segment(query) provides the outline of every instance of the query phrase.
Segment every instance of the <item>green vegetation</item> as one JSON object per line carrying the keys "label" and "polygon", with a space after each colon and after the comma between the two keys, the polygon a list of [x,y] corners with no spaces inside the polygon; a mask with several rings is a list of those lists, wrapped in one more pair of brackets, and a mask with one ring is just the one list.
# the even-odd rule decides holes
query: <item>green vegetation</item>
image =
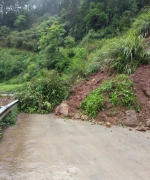
{"label": "green vegetation", "polygon": [[0,122],[0,140],[2,137],[3,133],[3,129],[4,129],[9,126],[15,125],[17,118],[19,112],[17,107],[13,108],[7,115],[7,116],[4,117]]}
{"label": "green vegetation", "polygon": [[140,36],[135,35],[134,31],[132,30],[128,31],[125,35],[113,38],[107,39],[105,39],[102,44],[101,42],[101,47],[100,49],[98,48],[91,53],[91,55],[93,59],[88,65],[87,73],[91,73],[92,71],[96,71],[103,67],[108,67],[112,70],[118,73],[122,73],[129,74],[133,73],[137,67],[141,64],[145,64],[149,62],[149,54],[145,51],[144,47],[143,38]]}
{"label": "green vegetation", "polygon": [[[107,68],[110,73],[115,74],[119,73],[130,74],[134,72],[139,65],[150,63],[150,53],[145,50],[144,38],[150,36],[150,4],[149,0],[113,0],[47,0],[39,1],[35,0],[29,1],[20,0],[17,7],[15,1],[6,0],[5,2],[0,2],[1,11],[0,16],[1,20],[0,25],[0,91],[13,91],[25,89],[22,93],[18,94],[20,102],[20,110],[27,112],[34,112],[45,113],[51,110],[67,96],[66,86],[70,87],[74,83],[84,78],[89,74]],[[99,95],[99,99],[95,95],[90,99],[96,102],[92,108],[96,109],[92,114],[86,110],[91,116],[95,116],[99,108],[103,108],[106,103],[103,95]],[[132,100],[132,95],[127,92],[122,93],[129,95]],[[109,96],[110,103],[114,103]],[[128,102],[128,106],[135,107]],[[29,84],[24,88],[23,84]],[[123,102],[116,105],[123,105]]]}
{"label": "green vegetation", "polygon": [[3,42],[3,47],[14,48],[23,49],[29,51],[38,52],[38,42],[39,38],[38,36],[38,32],[36,28],[32,28],[28,30],[24,30],[20,32],[16,31],[12,31],[9,35],[6,36],[8,37],[3,38],[4,44]]}
{"label": "green vegetation", "polygon": [[26,84],[10,84],[8,85],[4,83],[0,83],[0,92],[16,92],[24,89],[25,85]]}
{"label": "green vegetation", "polygon": [[146,12],[144,12],[141,14],[139,16],[135,21],[132,26],[132,29],[135,29],[136,33],[140,35],[143,35],[145,37],[149,36],[150,32],[149,29],[150,31],[150,14],[149,10],[146,10]]}
{"label": "green vegetation", "polygon": [[91,92],[89,96],[87,97],[85,101],[82,102],[81,107],[82,108],[84,109],[86,114],[90,116],[91,118],[95,118],[96,117],[99,110],[105,109],[107,108],[107,104],[110,103],[114,106],[126,107],[128,109],[134,109],[139,110],[138,102],[134,93],[133,89],[133,85],[131,81],[126,75],[117,75],[117,76],[109,81],[105,81],[99,88]]}
{"label": "green vegetation", "polygon": [[[14,49],[10,49],[0,48],[0,82],[2,82],[11,81],[6,83],[14,84],[21,83],[27,80],[37,73],[36,64],[36,59],[37,55],[35,53],[31,53],[23,51],[19,51]],[[13,80],[9,80],[12,79],[13,77]],[[33,68],[34,65],[35,68]],[[28,78],[27,76],[28,73]],[[31,67],[32,66],[32,69]]]}
{"label": "green vegetation", "polygon": [[39,71],[38,75],[33,79],[32,79],[31,83],[27,84],[27,86],[24,91],[20,92],[22,93],[17,93],[16,97],[19,101],[19,105],[18,105],[20,110],[25,112],[34,113],[36,112],[41,113],[49,113],[53,108],[64,100],[68,95],[68,87],[65,86],[63,82],[58,75],[59,74],[55,71],[49,71],[45,69],[46,70],[42,69],[44,70]]}

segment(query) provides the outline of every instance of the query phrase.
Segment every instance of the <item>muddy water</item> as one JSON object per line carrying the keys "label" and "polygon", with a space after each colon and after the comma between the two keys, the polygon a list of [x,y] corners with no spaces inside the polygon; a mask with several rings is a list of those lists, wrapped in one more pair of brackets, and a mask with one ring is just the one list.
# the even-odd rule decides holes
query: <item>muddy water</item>
{"label": "muddy water", "polygon": [[142,133],[131,131],[127,129],[113,127],[109,129],[101,126],[91,124],[84,122],[59,119],[51,115],[34,115],[23,114],[19,115],[17,125],[13,126],[6,130],[3,138],[0,142],[0,180],[128,180],[150,180],[150,132]]}

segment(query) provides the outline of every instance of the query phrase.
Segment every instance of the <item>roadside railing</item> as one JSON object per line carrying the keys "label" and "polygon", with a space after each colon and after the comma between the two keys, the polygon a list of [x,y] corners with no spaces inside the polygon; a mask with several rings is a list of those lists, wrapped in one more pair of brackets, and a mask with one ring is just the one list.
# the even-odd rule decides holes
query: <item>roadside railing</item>
{"label": "roadside railing", "polygon": [[10,103],[5,106],[4,105],[1,109],[0,107],[0,120],[6,115],[17,105],[18,101],[19,100],[16,100]]}

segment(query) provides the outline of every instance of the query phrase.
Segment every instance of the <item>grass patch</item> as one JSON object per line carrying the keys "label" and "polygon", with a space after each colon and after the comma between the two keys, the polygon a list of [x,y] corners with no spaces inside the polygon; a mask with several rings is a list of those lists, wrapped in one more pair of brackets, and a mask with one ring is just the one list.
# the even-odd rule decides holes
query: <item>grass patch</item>
{"label": "grass patch", "polygon": [[3,130],[8,127],[16,124],[17,117],[19,113],[17,106],[13,108],[0,122],[0,140],[2,138],[3,134]]}
{"label": "grass patch", "polygon": [[99,110],[107,109],[107,105],[110,103],[114,106],[124,107],[127,109],[134,109],[138,111],[139,109],[138,103],[135,93],[134,95],[133,84],[129,78],[125,75],[117,75],[117,76],[109,81],[104,81],[102,85],[97,89],[91,92],[89,96],[81,103],[81,108],[85,110],[85,114],[89,115],[91,118],[95,118],[96,117]]}
{"label": "grass patch", "polygon": [[8,85],[4,83],[0,83],[0,92],[16,92],[22,90],[24,88],[25,84],[16,84]]}

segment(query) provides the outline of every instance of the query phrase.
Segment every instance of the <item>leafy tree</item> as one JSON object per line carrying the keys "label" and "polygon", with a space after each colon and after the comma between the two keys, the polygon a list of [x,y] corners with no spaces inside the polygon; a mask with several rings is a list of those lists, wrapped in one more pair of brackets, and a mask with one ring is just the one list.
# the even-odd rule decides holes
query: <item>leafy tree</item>
{"label": "leafy tree", "polygon": [[25,15],[19,15],[15,22],[14,21],[14,26],[20,31],[25,30],[27,25],[27,20]]}
{"label": "leafy tree", "polygon": [[63,37],[65,33],[65,31],[62,25],[60,24],[59,26],[58,22],[54,22],[52,26],[48,28],[47,27],[45,31],[41,31],[41,37],[39,42],[40,46],[39,46],[41,57],[40,55],[41,61],[41,63],[43,67],[52,68],[54,68],[56,64],[60,59],[61,53],[59,50],[60,46],[64,45],[63,44]]}
{"label": "leafy tree", "polygon": [[85,20],[86,24],[86,27],[89,31],[89,29],[93,29],[96,30],[104,26],[106,26],[107,22],[107,15],[104,10],[104,4],[102,3],[98,3],[96,4],[92,2],[91,1],[90,6],[88,12],[84,20]]}
{"label": "leafy tree", "polygon": [[6,26],[1,26],[0,29],[0,38],[6,37],[10,32],[10,28]]}

